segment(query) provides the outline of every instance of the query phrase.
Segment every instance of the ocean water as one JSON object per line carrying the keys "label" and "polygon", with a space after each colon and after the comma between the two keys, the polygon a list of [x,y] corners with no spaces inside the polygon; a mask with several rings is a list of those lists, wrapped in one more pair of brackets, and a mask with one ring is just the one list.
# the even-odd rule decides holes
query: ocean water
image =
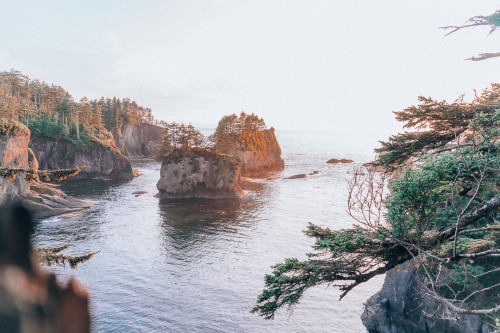
{"label": "ocean water", "polygon": [[[95,332],[366,332],[360,320],[363,303],[382,286],[383,275],[356,288],[340,302],[336,288],[323,285],[310,289],[298,306],[291,311],[281,310],[271,322],[249,313],[264,285],[264,275],[270,272],[272,265],[291,257],[304,258],[314,242],[302,233],[309,221],[332,228],[346,228],[354,223],[345,212],[347,184],[353,168],[374,158],[372,149],[376,142],[367,143],[356,136],[345,134],[277,131],[286,166],[285,170],[262,180],[239,202],[162,202],[155,196],[160,165],[156,162],[140,160],[133,162],[133,167],[143,172],[141,176],[127,182],[107,181],[64,181],[60,187],[71,195],[93,201],[93,207],[72,218],[55,217],[41,220],[36,228],[35,243],[40,246],[53,246],[69,243],[68,254],[80,254],[91,251],[100,251],[93,259],[77,268],[49,267],[64,279],[75,275],[90,290],[93,325]],[[357,163],[345,165],[326,164],[327,159],[334,158],[352,158]],[[316,169],[319,173],[304,179],[287,180],[283,178],[298,173],[310,173]],[[147,191],[145,195],[134,196],[133,191]]]}

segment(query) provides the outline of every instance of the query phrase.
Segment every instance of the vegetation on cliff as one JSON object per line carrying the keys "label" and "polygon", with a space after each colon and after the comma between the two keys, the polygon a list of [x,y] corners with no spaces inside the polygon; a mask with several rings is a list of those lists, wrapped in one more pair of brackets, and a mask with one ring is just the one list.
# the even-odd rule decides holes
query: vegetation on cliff
{"label": "vegetation on cliff", "polygon": [[244,151],[244,150],[256,152],[260,152],[266,149],[264,142],[257,133],[267,129],[264,120],[253,113],[249,115],[242,111],[239,116],[235,114],[224,116],[219,122],[214,134],[209,139],[213,142],[213,146],[216,151],[226,152],[239,150]]}
{"label": "vegetation on cliff", "polygon": [[269,320],[280,307],[297,305],[306,289],[325,282],[341,289],[341,298],[356,286],[411,260],[418,266],[419,278],[428,297],[434,297],[442,306],[430,316],[451,318],[466,313],[493,316],[499,314],[500,272],[499,176],[500,166],[500,86],[496,84],[468,103],[460,99],[452,104],[421,98],[422,104],[396,113],[397,119],[404,122],[406,128],[417,128],[413,131],[392,136],[379,150],[381,161],[392,169],[398,170],[389,184],[392,193],[385,195],[387,175],[364,169],[357,170],[349,185],[347,213],[359,223],[349,229],[333,230],[310,223],[305,234],[316,239],[313,253],[308,254],[308,260],[290,259],[273,267],[273,272],[265,277],[265,287],[253,310]]}
{"label": "vegetation on cliff", "polygon": [[19,121],[26,125],[34,134],[52,137],[59,137],[86,142],[91,141],[97,141],[107,144],[112,138],[112,133],[119,132],[121,125],[128,123],[155,123],[151,109],[140,106],[134,101],[127,98],[122,99],[114,97],[90,100],[85,97],[78,102],[62,87],[45,83],[12,70],[12,71],[0,73],[0,117],[4,124],[13,121]]}

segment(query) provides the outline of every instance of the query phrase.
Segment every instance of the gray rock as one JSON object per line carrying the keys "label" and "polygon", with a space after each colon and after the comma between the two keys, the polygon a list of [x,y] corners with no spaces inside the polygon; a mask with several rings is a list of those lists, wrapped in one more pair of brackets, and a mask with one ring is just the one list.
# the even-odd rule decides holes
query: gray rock
{"label": "gray rock", "polygon": [[286,179],[298,179],[307,178],[307,175],[305,174],[295,174],[297,175],[293,175],[285,178]]}
{"label": "gray rock", "polygon": [[172,199],[189,198],[232,199],[241,197],[242,192],[240,182],[240,174],[241,162],[238,157],[213,152],[201,149],[194,149],[190,151],[184,151],[179,149],[175,149],[163,158],[162,165],[160,171],[160,179],[157,184],[160,197]]}
{"label": "gray rock", "polygon": [[123,125],[120,132],[115,137],[116,144],[127,157],[144,157],[153,158],[157,156],[160,150],[163,139],[163,128],[161,127],[145,123],[140,124],[127,124]]}
{"label": "gray rock", "polygon": [[30,142],[30,145],[38,161],[40,169],[70,169],[79,167],[82,171],[73,179],[90,178],[132,179],[134,175],[129,160],[111,143],[107,146],[94,142],[86,144],[76,144],[68,140],[62,139],[55,139],[37,136],[33,136]]}
{"label": "gray rock", "polygon": [[435,313],[439,306],[435,299],[424,297],[422,288],[419,284],[415,262],[411,261],[405,263],[399,268],[390,270],[387,274],[382,289],[368,300],[361,318],[369,333],[482,333],[483,325],[482,318],[474,315],[462,315],[456,320],[446,320],[427,316],[423,313]]}

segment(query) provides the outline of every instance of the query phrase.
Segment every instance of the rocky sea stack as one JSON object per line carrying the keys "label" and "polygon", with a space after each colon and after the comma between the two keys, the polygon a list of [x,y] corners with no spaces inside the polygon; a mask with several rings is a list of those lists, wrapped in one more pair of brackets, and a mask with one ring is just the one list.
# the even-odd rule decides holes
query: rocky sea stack
{"label": "rocky sea stack", "polygon": [[160,198],[174,199],[195,198],[228,199],[234,199],[240,197],[242,193],[240,182],[241,161],[239,157],[218,153],[204,149],[195,149],[187,150],[175,149],[163,158],[160,173],[160,179],[157,184]]}
{"label": "rocky sea stack", "polygon": [[264,129],[264,130],[242,134],[241,139],[241,143],[237,145],[237,150],[230,149],[228,150],[222,149],[223,152],[240,157],[242,162],[241,173],[242,176],[251,178],[262,177],[271,172],[280,171],[284,169],[284,162],[281,156],[281,149],[276,137],[274,129]]}
{"label": "rocky sea stack", "polygon": [[76,199],[69,196],[54,187],[53,185],[44,183],[38,180],[38,162],[34,154],[28,147],[30,140],[30,131],[26,126],[18,122],[10,121],[0,125],[0,206],[15,201],[21,201],[32,212],[34,216],[40,218],[69,212],[85,208],[92,205],[88,202]]}
{"label": "rocky sea stack", "polygon": [[280,171],[284,169],[284,162],[281,156],[281,149],[276,137],[274,127],[268,129],[263,119],[253,114],[247,114],[243,112],[238,116],[235,114],[224,116],[219,122],[215,132],[212,137],[215,143],[214,148],[217,152],[238,156],[240,157],[242,162],[241,173],[243,177],[264,177],[268,172]]}

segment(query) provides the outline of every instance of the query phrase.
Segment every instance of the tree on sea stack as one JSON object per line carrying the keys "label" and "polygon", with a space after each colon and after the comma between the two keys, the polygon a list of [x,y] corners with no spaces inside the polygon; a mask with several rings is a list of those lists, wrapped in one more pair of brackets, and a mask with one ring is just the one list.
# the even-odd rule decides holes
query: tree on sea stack
{"label": "tree on sea stack", "polygon": [[233,150],[240,150],[248,140],[252,133],[265,130],[266,126],[264,120],[253,113],[251,114],[246,114],[245,112],[241,112],[239,116],[234,114],[223,116],[219,123],[214,133],[210,138],[214,143],[214,147],[217,151],[221,151],[225,152]]}
{"label": "tree on sea stack", "polygon": [[201,148],[205,146],[205,138],[202,133],[198,130],[191,124],[186,125],[182,123],[170,122],[172,123],[165,123],[163,133],[164,137],[162,145],[159,152],[158,159],[160,159],[166,154],[170,152],[174,149],[180,149],[186,151],[188,151],[194,148]]}
{"label": "tree on sea stack", "polygon": [[500,311],[500,178],[500,84],[494,84],[471,102],[466,102],[461,98],[452,103],[420,97],[421,104],[395,113],[409,131],[393,136],[378,149],[380,163],[393,173],[389,183],[390,193],[386,194],[386,181],[391,175],[363,169],[356,170],[348,188],[347,212],[357,223],[350,229],[334,230],[310,223],[305,234],[316,239],[312,254],[308,253],[306,261],[292,258],[274,266],[272,273],[265,276],[265,287],[252,311],[270,320],[282,306],[292,307],[297,304],[307,289],[320,284],[328,284],[340,288],[342,298],[356,286],[407,262],[417,268],[418,279],[422,285],[426,297],[431,297],[440,303],[439,309],[428,316],[453,318],[466,314],[476,314],[498,318]]}

